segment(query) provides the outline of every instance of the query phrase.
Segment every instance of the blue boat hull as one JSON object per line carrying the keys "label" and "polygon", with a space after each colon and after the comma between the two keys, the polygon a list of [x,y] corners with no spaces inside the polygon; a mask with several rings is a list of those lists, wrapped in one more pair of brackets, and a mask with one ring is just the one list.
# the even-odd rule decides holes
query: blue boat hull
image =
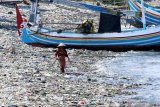
{"label": "blue boat hull", "polygon": [[[24,43],[34,46],[36,46],[48,48],[53,48],[57,47],[58,44],[62,42],[67,45],[67,48],[85,49],[98,50],[103,50],[101,49],[117,51],[136,50],[149,50],[154,49],[159,50],[160,48],[160,27],[159,27],[154,31],[150,30],[149,33],[145,33],[145,31],[143,30],[128,32],[116,33],[90,34],[83,34],[71,32],[65,32],[59,33],[55,32],[51,33],[43,33],[37,32],[28,28],[24,28],[21,30],[22,32],[21,38]],[[116,35],[120,35],[121,36],[116,36]],[[110,37],[107,36],[110,35]],[[111,36],[112,34],[113,36],[113,37]],[[143,32],[142,34],[140,33]],[[124,37],[123,35],[124,33]]]}
{"label": "blue boat hull", "polygon": [[[156,10],[156,8],[153,8],[152,6],[152,8],[148,6],[146,8],[146,15],[145,13],[146,17],[146,23],[147,25],[151,25],[154,24],[155,25],[160,24],[160,10]],[[128,0],[130,10],[135,11],[141,11],[140,3],[138,1]],[[141,18],[139,17],[135,17],[136,20],[140,22],[141,22]]]}

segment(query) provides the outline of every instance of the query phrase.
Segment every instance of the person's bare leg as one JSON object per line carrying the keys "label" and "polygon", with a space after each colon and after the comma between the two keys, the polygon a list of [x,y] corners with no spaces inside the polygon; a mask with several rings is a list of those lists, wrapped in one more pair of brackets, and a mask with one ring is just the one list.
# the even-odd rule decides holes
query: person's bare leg
{"label": "person's bare leg", "polygon": [[61,73],[65,73],[65,63],[66,65],[65,61],[65,57],[63,58],[62,56],[60,59],[60,67]]}

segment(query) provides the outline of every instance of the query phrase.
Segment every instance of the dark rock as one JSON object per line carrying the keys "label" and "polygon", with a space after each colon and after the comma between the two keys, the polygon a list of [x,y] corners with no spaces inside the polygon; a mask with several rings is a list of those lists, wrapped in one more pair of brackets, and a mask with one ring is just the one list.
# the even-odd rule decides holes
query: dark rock
{"label": "dark rock", "polygon": [[9,14],[13,14],[13,12],[11,11],[9,12],[7,13]]}
{"label": "dark rock", "polygon": [[0,49],[4,49],[1,45],[0,48]]}
{"label": "dark rock", "polygon": [[44,56],[43,54],[43,58],[46,58],[45,54]]}
{"label": "dark rock", "polygon": [[33,80],[31,79],[29,80],[27,81],[29,82],[33,82]]}
{"label": "dark rock", "polygon": [[34,92],[35,94],[39,94],[40,91],[36,90]]}
{"label": "dark rock", "polygon": [[44,80],[40,82],[45,83],[47,82]]}
{"label": "dark rock", "polygon": [[38,71],[37,69],[36,73],[40,73],[39,69]]}
{"label": "dark rock", "polygon": [[16,105],[8,105],[10,106],[6,106],[9,107],[19,107]]}
{"label": "dark rock", "polygon": [[92,82],[97,82],[97,79],[92,79]]}
{"label": "dark rock", "polygon": [[36,77],[38,78],[36,79],[41,81],[41,78],[40,77]]}
{"label": "dark rock", "polygon": [[21,106],[23,107],[27,107],[29,106],[23,105]]}
{"label": "dark rock", "polygon": [[88,77],[88,81],[91,81],[90,77],[89,79]]}
{"label": "dark rock", "polygon": [[46,96],[47,94],[48,93],[44,92],[43,91],[42,96]]}

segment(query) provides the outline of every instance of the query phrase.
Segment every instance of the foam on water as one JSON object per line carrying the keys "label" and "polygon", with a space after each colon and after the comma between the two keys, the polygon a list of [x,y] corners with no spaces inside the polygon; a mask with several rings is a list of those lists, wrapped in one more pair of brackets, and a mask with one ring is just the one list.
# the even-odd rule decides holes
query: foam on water
{"label": "foam on water", "polygon": [[[160,53],[158,52],[135,52],[129,51],[131,52],[126,52],[110,60],[106,59],[105,59],[101,61],[97,62],[97,71],[102,74],[104,75],[111,76],[117,76],[117,78],[123,78],[121,77],[130,78],[130,80],[115,79],[109,80],[111,79],[102,79],[106,82],[105,83],[111,82],[117,84],[117,83],[134,84],[143,84],[140,88],[132,89],[138,93],[139,94],[132,96],[134,95],[128,96],[120,96],[120,98],[139,99],[142,101],[150,103],[155,103],[160,104]],[[101,81],[103,80],[101,79],[100,79]]]}

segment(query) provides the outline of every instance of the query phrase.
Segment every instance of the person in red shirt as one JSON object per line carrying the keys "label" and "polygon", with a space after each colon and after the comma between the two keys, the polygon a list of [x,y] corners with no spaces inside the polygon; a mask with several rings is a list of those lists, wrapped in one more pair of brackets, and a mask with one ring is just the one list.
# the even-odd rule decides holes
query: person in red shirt
{"label": "person in red shirt", "polygon": [[59,47],[56,49],[55,55],[56,59],[58,59],[60,66],[61,73],[65,73],[66,59],[67,56],[69,62],[69,58],[67,52],[65,48],[65,44],[61,43],[57,46]]}

